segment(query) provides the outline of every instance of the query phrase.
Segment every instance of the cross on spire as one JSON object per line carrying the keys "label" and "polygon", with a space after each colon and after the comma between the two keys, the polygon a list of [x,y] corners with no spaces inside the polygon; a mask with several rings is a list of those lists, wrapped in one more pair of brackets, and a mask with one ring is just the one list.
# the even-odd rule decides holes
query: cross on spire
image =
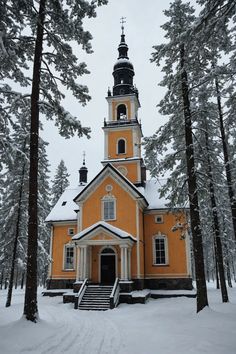
{"label": "cross on spire", "polygon": [[126,17],[121,17],[120,22],[121,23],[122,35],[124,35],[124,23],[126,23],[126,20],[125,22]]}

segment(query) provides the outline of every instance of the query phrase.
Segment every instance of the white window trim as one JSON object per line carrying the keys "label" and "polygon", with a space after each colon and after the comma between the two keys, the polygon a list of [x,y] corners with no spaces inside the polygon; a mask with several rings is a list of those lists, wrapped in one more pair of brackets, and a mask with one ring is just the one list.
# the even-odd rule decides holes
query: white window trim
{"label": "white window trim", "polygon": [[[168,246],[168,240],[167,236],[160,233],[157,233],[159,234],[153,236],[153,265],[158,266],[162,266],[169,265],[169,261]],[[156,247],[155,240],[158,239],[164,239],[165,253],[165,263],[156,263]]]}
{"label": "white window trim", "polygon": [[[121,138],[118,138],[116,145],[116,154],[119,155],[123,155],[127,154],[127,142],[125,138],[123,137],[119,137]],[[125,152],[123,153],[119,153],[118,148],[118,144],[120,140],[124,140],[125,144]]]}
{"label": "white window trim", "polygon": [[[102,200],[102,220],[107,221],[117,220],[116,219],[116,198],[112,195],[107,195],[103,197]],[[109,219],[105,219],[104,216],[104,202],[106,201],[113,201],[114,203],[114,218]]]}
{"label": "white window trim", "polygon": [[[75,263],[76,253],[75,255],[76,250],[75,246],[73,244],[69,243],[68,243],[64,245],[63,254],[63,268],[61,268],[65,271],[74,271],[75,269]],[[73,260],[73,268],[67,268],[64,266],[66,266],[65,262],[66,258],[66,249],[68,248],[73,248],[73,255],[74,253]]]}
{"label": "white window trim", "polygon": [[[159,214],[154,216],[155,222],[155,223],[160,224],[164,223],[164,219],[163,215]],[[157,218],[161,218],[161,221],[157,221]]]}
{"label": "white window trim", "polygon": [[[69,228],[68,227],[68,232],[66,233],[70,236],[73,236],[75,233],[75,228],[73,227]],[[70,232],[70,230],[73,230],[73,233]]]}

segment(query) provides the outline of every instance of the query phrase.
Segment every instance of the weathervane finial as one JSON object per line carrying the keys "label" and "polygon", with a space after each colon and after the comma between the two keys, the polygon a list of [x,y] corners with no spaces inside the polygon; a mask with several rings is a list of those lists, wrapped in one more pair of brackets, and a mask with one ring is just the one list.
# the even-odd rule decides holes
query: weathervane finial
{"label": "weathervane finial", "polygon": [[120,21],[121,19],[120,24],[121,22],[122,35],[124,35],[124,23],[126,23],[125,19],[127,18],[125,17],[121,17]]}
{"label": "weathervane finial", "polygon": [[86,157],[85,151],[83,151],[83,164],[85,167],[85,155]]}

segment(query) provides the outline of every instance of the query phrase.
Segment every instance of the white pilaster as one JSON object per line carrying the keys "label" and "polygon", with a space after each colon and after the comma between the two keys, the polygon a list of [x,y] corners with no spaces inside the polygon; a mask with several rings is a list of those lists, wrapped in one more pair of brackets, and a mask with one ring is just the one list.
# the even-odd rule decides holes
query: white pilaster
{"label": "white pilaster", "polygon": [[140,237],[139,220],[139,205],[137,200],[136,202],[136,231],[137,241],[136,245],[137,253],[137,277],[139,280],[140,276]]}

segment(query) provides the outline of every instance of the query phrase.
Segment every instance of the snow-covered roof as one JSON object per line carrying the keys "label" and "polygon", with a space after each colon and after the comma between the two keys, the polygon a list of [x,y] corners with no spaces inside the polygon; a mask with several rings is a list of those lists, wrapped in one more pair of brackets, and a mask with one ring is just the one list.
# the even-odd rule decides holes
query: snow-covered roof
{"label": "snow-covered roof", "polygon": [[[88,184],[78,185],[76,188],[67,188],[61,196],[58,201],[49,214],[46,219],[46,222],[73,221],[76,221],[77,217],[76,211],[79,211],[79,206],[73,201],[82,191]],[[158,191],[163,183],[156,180],[152,179],[146,181],[145,187],[137,187],[132,184],[134,191],[135,190],[139,193],[144,196],[149,205],[148,205],[147,209],[165,209],[167,208],[166,204],[167,202],[165,198],[160,198],[160,192]],[[122,175],[123,179],[131,184],[131,183],[126,177]],[[113,226],[108,224],[110,228]],[[121,173],[117,170],[118,174]],[[127,236],[122,237],[128,237]]]}
{"label": "snow-covered roof", "polygon": [[165,181],[163,181],[153,179],[149,179],[151,180],[147,180],[145,184],[145,188],[143,187],[139,187],[137,188],[143,195],[147,201],[149,205],[148,204],[148,209],[166,209],[167,200],[162,197],[161,199],[159,190]]}
{"label": "snow-covered roof", "polygon": [[77,240],[81,239],[88,234],[98,229],[98,228],[102,228],[107,230],[119,237],[123,239],[125,239],[129,238],[135,241],[137,240],[132,236],[132,235],[121,229],[113,226],[108,223],[104,221],[98,221],[98,222],[88,227],[72,237],[73,240]]}
{"label": "snow-covered roof", "polygon": [[67,188],[63,193],[56,204],[53,208],[49,214],[46,219],[46,222],[67,221],[76,221],[77,217],[76,211],[80,210],[79,209],[78,205],[72,200],[83,190],[86,185],[86,183],[75,188]]}

